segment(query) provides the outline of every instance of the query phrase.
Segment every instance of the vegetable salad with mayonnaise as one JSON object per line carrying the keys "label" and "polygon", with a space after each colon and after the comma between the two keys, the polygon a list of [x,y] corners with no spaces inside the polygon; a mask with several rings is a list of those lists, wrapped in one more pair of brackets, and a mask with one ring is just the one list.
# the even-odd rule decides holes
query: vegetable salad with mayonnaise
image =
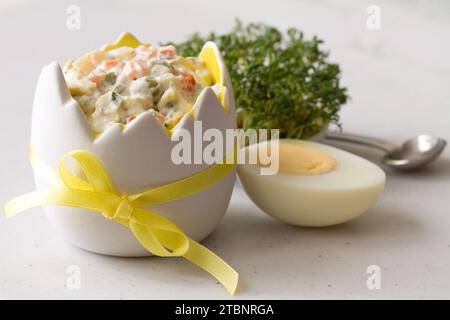
{"label": "vegetable salad with mayonnaise", "polygon": [[[167,46],[159,48],[141,45],[136,48],[122,47],[109,51],[98,51],[92,52],[75,61],[71,61],[64,67],[64,74],[71,94],[81,107],[93,128],[97,132],[102,132],[115,123],[125,124],[131,121],[139,114],[148,111],[164,126],[169,129],[173,128],[184,115],[190,111],[202,89],[213,84],[212,75],[204,63],[199,58],[178,56],[175,47]],[[213,86],[213,90],[219,90]]]}

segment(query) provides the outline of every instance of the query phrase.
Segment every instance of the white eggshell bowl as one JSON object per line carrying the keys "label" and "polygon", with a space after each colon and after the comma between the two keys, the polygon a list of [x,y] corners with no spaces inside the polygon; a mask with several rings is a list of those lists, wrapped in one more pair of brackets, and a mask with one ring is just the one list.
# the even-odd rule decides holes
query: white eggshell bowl
{"label": "white eggshell bowl", "polygon": [[[278,220],[295,226],[312,227],[324,227],[339,224],[355,219],[367,211],[378,199],[384,189],[385,181],[385,173],[379,167],[367,160],[345,151],[323,144],[307,141],[283,139],[279,143],[294,143],[319,149],[331,154],[337,160],[338,165],[335,171],[326,173],[321,177],[314,175],[302,175],[279,173],[272,175],[261,175],[259,166],[255,164],[238,164],[238,170],[239,180],[247,194],[258,207],[269,215]],[[258,145],[257,143],[240,150],[240,152],[254,152]]]}
{"label": "white eggshell bowl", "polygon": [[[71,97],[61,69],[58,63],[54,62],[43,68],[37,84],[33,108],[31,142],[35,153],[56,171],[60,161],[66,153],[78,149],[90,151],[103,163],[120,193],[134,194],[193,175],[207,168],[207,164],[185,165],[175,165],[171,160],[171,149],[177,142],[171,140],[167,131],[148,113],[143,113],[124,127],[117,123],[95,138],[87,119],[77,102]],[[70,243],[89,251],[113,256],[147,256],[152,255],[139,244],[129,229],[114,221],[105,219],[100,213],[74,208],[55,206],[43,207],[47,217]],[[226,211],[231,195],[235,178],[235,171],[213,187],[188,197],[173,202],[152,207],[152,210],[171,219],[192,239],[200,241],[209,235],[220,222]],[[219,51],[214,43],[208,41],[202,49],[213,55],[220,70],[219,79],[225,89],[221,98],[222,103],[210,87],[205,88],[198,98],[191,114],[186,114],[173,132],[173,136],[177,136],[181,128],[188,129],[193,137],[194,119],[202,121],[203,130],[213,127],[222,131],[235,128],[235,108],[229,75]],[[41,189],[52,187],[35,172],[36,188]],[[132,37],[125,33],[119,41],[124,37]],[[227,109],[222,105],[226,100]]]}

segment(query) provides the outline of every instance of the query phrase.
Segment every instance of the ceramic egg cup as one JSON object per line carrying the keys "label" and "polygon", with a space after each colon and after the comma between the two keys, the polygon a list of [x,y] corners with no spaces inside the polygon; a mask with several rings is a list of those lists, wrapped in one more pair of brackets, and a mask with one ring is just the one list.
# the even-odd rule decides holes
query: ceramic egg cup
{"label": "ceramic egg cup", "polygon": [[[96,137],[78,103],[71,97],[59,63],[53,62],[43,68],[37,85],[33,107],[31,141],[35,153],[56,171],[60,161],[66,153],[79,149],[91,152],[101,161],[112,178],[119,192],[123,194],[133,194],[193,175],[207,168],[207,164],[189,165],[175,165],[171,160],[171,151],[176,141],[172,141],[169,133],[151,114],[144,112],[127,125],[115,124]],[[107,255],[136,257],[152,255],[139,244],[129,229],[114,221],[105,219],[101,214],[80,209],[67,207],[48,207],[43,208],[47,217],[70,243],[86,250]],[[212,187],[189,197],[169,203],[152,207],[152,210],[167,217],[180,227],[188,236],[197,241],[201,241],[211,233],[225,214],[231,195],[234,184],[235,176],[234,172]],[[200,57],[211,71],[216,82],[220,83],[222,87],[221,93],[218,97],[210,87],[206,87],[199,96],[191,112],[183,117],[171,134],[176,139],[181,128],[186,129],[194,136],[194,120],[202,121],[203,130],[215,127],[225,135],[225,129],[234,129],[236,124],[235,106],[230,78],[221,54],[214,43],[208,41],[203,48]],[[127,33],[122,35],[116,43],[107,45],[102,50],[109,50],[125,45],[135,47],[142,44],[131,35]],[[37,190],[52,187],[35,173],[35,181]],[[226,155],[234,150],[224,150]]]}

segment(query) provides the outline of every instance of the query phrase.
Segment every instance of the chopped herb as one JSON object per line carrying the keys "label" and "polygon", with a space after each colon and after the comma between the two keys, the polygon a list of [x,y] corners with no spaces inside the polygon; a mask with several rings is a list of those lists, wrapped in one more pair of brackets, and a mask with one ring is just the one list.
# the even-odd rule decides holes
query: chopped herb
{"label": "chopped herb", "polygon": [[106,73],[104,81],[109,82],[107,83],[114,84],[116,82],[117,78],[117,74],[112,72],[107,74]]}
{"label": "chopped herb", "polygon": [[154,64],[161,65],[166,67],[171,71],[169,72],[175,73],[177,71],[175,67],[171,64],[165,61],[155,61]]}
{"label": "chopped herb", "polygon": [[150,88],[154,88],[158,86],[158,82],[155,80],[151,78],[146,78],[147,84],[148,82],[148,87]]}
{"label": "chopped herb", "polygon": [[340,84],[341,72],[338,64],[328,62],[328,53],[321,48],[323,41],[316,37],[307,41],[301,31],[292,28],[283,33],[271,26],[252,23],[245,26],[238,19],[235,26],[230,33],[219,35],[212,33],[206,36],[195,34],[186,41],[175,45],[182,56],[197,56],[205,42],[209,40],[214,41],[219,47],[223,55],[232,79],[238,114],[238,126],[244,128],[264,129],[279,128],[281,138],[307,138],[317,133],[329,123],[340,125],[338,111],[348,101],[347,89]]}
{"label": "chopped herb", "polygon": [[112,91],[111,96],[112,101],[117,105],[121,105],[120,104],[122,100],[122,97],[115,91]]}

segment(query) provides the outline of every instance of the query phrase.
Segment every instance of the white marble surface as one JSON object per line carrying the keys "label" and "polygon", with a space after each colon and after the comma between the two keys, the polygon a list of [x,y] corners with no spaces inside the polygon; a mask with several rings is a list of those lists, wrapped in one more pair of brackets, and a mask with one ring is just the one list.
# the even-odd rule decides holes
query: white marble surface
{"label": "white marble surface", "polygon": [[[264,21],[282,28],[293,26],[303,29],[307,35],[317,34],[324,39],[333,59],[341,64],[344,82],[348,87],[353,100],[341,111],[345,130],[392,139],[398,141],[425,131],[450,139],[450,4],[446,1],[298,1],[290,0],[268,1],[152,1],[9,1],[0,3],[1,70],[0,85],[3,119],[0,129],[1,168],[0,203],[33,188],[31,172],[27,161],[33,91],[41,67],[52,60],[64,62],[115,38],[122,31],[127,30],[150,42],[181,39],[186,34],[198,30],[227,31],[236,15],[247,21]],[[274,221],[254,206],[239,188],[235,189],[227,217],[205,244],[231,263],[240,272],[241,282],[236,298],[280,298],[295,299],[328,298],[356,299],[367,298],[450,298],[450,147],[438,162],[422,172],[401,174],[387,170],[387,187],[379,203],[364,216],[350,223],[325,229],[294,228]],[[22,214],[11,220],[0,219],[0,298],[115,298],[120,299],[229,298],[224,289],[198,268],[180,259],[123,259],[101,256],[82,251],[64,242],[45,220],[40,208]],[[69,4],[78,4],[83,12],[81,30],[66,29],[66,9]],[[382,13],[381,30],[367,30],[366,25],[366,9],[369,4],[379,4]],[[71,264],[81,267],[81,290],[66,289],[67,269]],[[381,267],[381,290],[368,290],[366,269],[370,264]],[[352,150],[376,160],[379,155],[360,149]]]}

